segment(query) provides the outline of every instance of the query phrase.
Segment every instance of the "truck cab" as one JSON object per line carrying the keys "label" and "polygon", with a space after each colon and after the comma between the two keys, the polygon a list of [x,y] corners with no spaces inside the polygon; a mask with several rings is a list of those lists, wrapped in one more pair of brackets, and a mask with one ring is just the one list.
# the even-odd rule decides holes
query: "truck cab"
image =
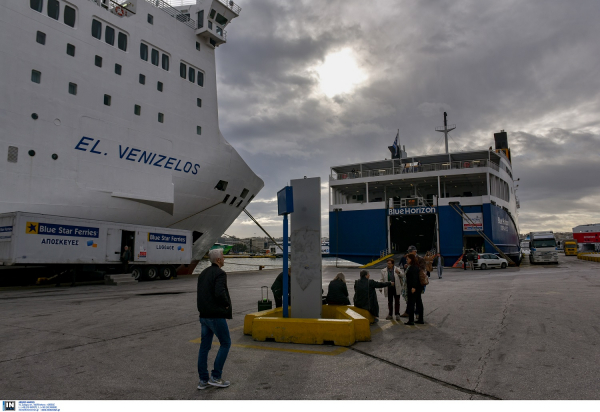
{"label": "truck cab", "polygon": [[564,252],[566,256],[577,256],[578,248],[578,244],[576,240],[568,240],[564,241]]}
{"label": "truck cab", "polygon": [[530,253],[529,258],[531,264],[542,263],[553,263],[558,264],[558,251],[556,240],[552,231],[547,232],[530,232]]}

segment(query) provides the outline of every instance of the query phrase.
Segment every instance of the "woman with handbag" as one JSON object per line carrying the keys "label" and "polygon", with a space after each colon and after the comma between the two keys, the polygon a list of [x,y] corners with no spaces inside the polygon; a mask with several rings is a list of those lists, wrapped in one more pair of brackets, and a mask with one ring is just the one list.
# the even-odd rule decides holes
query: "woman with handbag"
{"label": "woman with handbag", "polygon": [[415,305],[420,316],[417,320],[416,324],[424,324],[424,314],[421,294],[422,294],[423,287],[420,280],[420,275],[419,258],[414,255],[409,255],[409,265],[406,274],[406,279],[408,303],[408,310],[409,320],[404,325],[415,325],[414,317],[415,313]]}

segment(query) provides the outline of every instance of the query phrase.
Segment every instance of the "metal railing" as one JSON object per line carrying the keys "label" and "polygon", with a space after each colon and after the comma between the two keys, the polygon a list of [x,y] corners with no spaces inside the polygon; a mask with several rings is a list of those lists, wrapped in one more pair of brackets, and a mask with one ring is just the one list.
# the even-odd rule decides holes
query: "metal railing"
{"label": "metal railing", "polygon": [[345,173],[337,173],[334,179],[339,180],[351,179],[382,176],[404,174],[409,174],[425,172],[449,170],[466,169],[485,167],[490,167],[499,172],[499,166],[496,164],[485,159],[479,160],[455,161],[452,162],[438,163],[420,165],[404,165],[393,168],[386,168],[363,171],[357,171]]}
{"label": "metal railing", "polygon": [[241,11],[241,7],[230,0],[218,0],[219,2],[223,4],[230,9],[235,13],[239,15]]}
{"label": "metal railing", "polygon": [[191,28],[194,29],[196,28],[196,24],[195,20],[191,19],[189,15],[185,14],[178,10],[173,7],[169,4],[163,0],[144,0],[147,2],[160,9],[182,23]]}

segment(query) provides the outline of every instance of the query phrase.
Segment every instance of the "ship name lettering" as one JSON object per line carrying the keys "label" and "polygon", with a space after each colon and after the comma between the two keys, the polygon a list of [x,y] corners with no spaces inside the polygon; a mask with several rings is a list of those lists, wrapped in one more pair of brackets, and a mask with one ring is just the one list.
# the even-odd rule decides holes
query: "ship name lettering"
{"label": "ship name lettering", "polygon": [[[184,160],[140,149],[119,145],[119,158],[125,160],[152,165],[158,167],[162,167],[168,169],[197,175],[201,165],[188,162],[183,163]],[[97,150],[101,140],[83,136],[79,141],[74,148],[81,151],[97,154],[102,154],[106,155],[109,153]],[[183,164],[184,167],[179,166]]]}

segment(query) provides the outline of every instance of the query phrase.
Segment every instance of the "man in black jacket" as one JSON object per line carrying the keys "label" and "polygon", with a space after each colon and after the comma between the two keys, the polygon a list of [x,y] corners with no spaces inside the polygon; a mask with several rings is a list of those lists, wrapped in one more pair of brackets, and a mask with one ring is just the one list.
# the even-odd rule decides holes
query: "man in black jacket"
{"label": "man in black jacket", "polygon": [[[197,307],[199,312],[201,327],[201,342],[198,359],[199,384],[197,389],[204,389],[210,386],[228,387],[231,382],[222,380],[222,372],[231,344],[229,331],[226,319],[232,319],[232,310],[231,301],[227,286],[227,274],[220,268],[224,265],[223,249],[214,249],[209,251],[209,258],[211,262],[211,266],[202,271],[198,278],[197,291]],[[211,348],[214,334],[218,338],[220,345],[214,364],[210,378],[207,368],[208,354]]]}
{"label": "man in black jacket", "polygon": [[[276,308],[282,307],[283,303],[283,272],[281,272],[276,278],[274,282],[271,287],[276,304]],[[292,305],[291,304],[291,266],[288,270],[288,304]]]}

